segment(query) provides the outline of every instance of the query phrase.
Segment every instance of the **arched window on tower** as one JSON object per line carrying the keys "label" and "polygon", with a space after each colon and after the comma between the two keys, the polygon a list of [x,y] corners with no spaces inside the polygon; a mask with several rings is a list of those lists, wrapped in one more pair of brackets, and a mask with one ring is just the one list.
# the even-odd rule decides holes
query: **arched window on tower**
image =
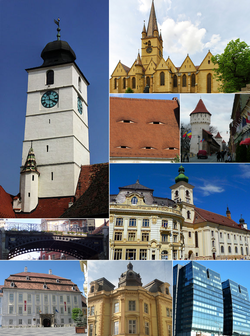
{"label": "arched window on tower", "polygon": [[207,76],[207,93],[211,93],[211,75],[210,72]]}
{"label": "arched window on tower", "polygon": [[191,87],[195,87],[195,74],[192,74],[191,79]]}
{"label": "arched window on tower", "polygon": [[81,78],[79,76],[78,81],[78,89],[81,93]]}
{"label": "arched window on tower", "polygon": [[191,219],[190,215],[191,215],[190,211],[187,211],[187,219]]}
{"label": "arched window on tower", "polygon": [[49,85],[54,84],[54,71],[52,70],[48,70],[46,74],[46,84]]}
{"label": "arched window on tower", "polygon": [[173,87],[177,87],[177,77],[178,76],[174,75],[173,80]]}
{"label": "arched window on tower", "polygon": [[135,89],[136,87],[136,79],[134,76],[132,79],[132,88]]}
{"label": "arched window on tower", "polygon": [[165,76],[164,72],[161,72],[160,75],[160,85],[163,86],[165,85]]}
{"label": "arched window on tower", "polygon": [[123,89],[126,89],[126,78],[123,78]]}
{"label": "arched window on tower", "polygon": [[182,77],[182,87],[186,87],[186,76],[185,73]]}
{"label": "arched window on tower", "polygon": [[146,78],[146,83],[150,88],[150,77],[148,75]]}

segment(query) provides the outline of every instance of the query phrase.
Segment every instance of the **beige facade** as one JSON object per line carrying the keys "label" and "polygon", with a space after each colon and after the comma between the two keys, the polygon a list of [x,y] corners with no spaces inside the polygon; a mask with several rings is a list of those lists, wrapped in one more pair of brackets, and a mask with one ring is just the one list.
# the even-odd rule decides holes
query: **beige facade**
{"label": "beige facade", "polygon": [[129,87],[136,93],[142,93],[148,84],[150,93],[218,93],[219,82],[214,77],[214,68],[217,66],[212,63],[211,57],[213,56],[209,50],[199,66],[195,66],[188,54],[180,67],[176,67],[169,56],[166,60],[163,57],[163,42],[161,34],[158,29],[154,5],[153,1],[151,9],[147,30],[144,23],[141,40],[141,56],[138,52],[137,58],[130,68],[119,61],[111,76],[110,83],[110,93],[124,93]]}
{"label": "beige facade", "polygon": [[122,274],[119,280],[118,288],[114,290],[114,285],[104,278],[99,279],[90,283],[90,291],[88,297],[88,308],[89,312],[88,321],[88,336],[103,336],[118,335],[127,336],[133,334],[140,336],[150,335],[153,336],[172,336],[172,298],[169,289],[169,284],[156,279],[145,286],[142,286],[139,274],[134,272],[132,264],[129,264],[127,271]]}

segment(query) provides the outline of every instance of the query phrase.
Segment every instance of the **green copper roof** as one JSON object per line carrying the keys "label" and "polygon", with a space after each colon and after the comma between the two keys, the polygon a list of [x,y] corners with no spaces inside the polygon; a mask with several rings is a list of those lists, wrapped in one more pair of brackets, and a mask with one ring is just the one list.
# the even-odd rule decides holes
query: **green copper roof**
{"label": "green copper roof", "polygon": [[175,182],[177,183],[181,181],[183,181],[187,183],[188,183],[189,178],[184,174],[185,170],[183,166],[180,166],[178,172],[179,170],[179,175],[175,178]]}
{"label": "green copper roof", "polygon": [[35,172],[39,173],[37,169],[36,161],[34,152],[32,147],[31,147],[28,154],[25,164],[22,170],[22,173],[27,172]]}

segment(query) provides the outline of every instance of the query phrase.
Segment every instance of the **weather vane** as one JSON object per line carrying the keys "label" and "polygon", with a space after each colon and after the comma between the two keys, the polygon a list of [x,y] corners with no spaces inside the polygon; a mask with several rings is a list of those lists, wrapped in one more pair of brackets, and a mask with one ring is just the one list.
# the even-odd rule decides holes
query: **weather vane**
{"label": "weather vane", "polygon": [[56,20],[54,19],[55,24],[58,26],[57,31],[58,31],[57,36],[57,40],[60,41],[60,35],[61,37],[60,33],[60,29],[61,30],[59,25],[60,23],[60,18],[57,19],[59,20]]}

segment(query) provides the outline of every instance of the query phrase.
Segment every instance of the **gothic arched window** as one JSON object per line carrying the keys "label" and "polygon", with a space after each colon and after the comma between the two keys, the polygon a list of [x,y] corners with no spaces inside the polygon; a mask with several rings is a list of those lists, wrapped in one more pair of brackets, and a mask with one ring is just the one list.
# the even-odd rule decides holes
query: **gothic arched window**
{"label": "gothic arched window", "polygon": [[54,71],[52,70],[48,70],[46,74],[46,83],[47,85],[54,84]]}
{"label": "gothic arched window", "polygon": [[132,79],[132,88],[135,89],[136,87],[136,79],[134,76]]}
{"label": "gothic arched window", "polygon": [[150,77],[148,75],[146,78],[146,83],[150,88]]}
{"label": "gothic arched window", "polygon": [[123,78],[123,89],[127,88],[126,87],[126,80],[127,79]]}
{"label": "gothic arched window", "polygon": [[210,72],[207,76],[207,93],[211,93],[211,75]]}
{"label": "gothic arched window", "polygon": [[191,87],[194,87],[195,85],[195,74],[192,74],[191,79]]}
{"label": "gothic arched window", "polygon": [[182,77],[182,87],[186,87],[186,76],[185,73]]}
{"label": "gothic arched window", "polygon": [[161,72],[160,75],[160,85],[163,86],[165,85],[165,76],[164,72]]}
{"label": "gothic arched window", "polygon": [[117,78],[115,78],[114,81],[114,89],[118,88],[117,87]]}
{"label": "gothic arched window", "polygon": [[177,77],[178,76],[174,75],[173,80],[173,87],[177,87]]}

